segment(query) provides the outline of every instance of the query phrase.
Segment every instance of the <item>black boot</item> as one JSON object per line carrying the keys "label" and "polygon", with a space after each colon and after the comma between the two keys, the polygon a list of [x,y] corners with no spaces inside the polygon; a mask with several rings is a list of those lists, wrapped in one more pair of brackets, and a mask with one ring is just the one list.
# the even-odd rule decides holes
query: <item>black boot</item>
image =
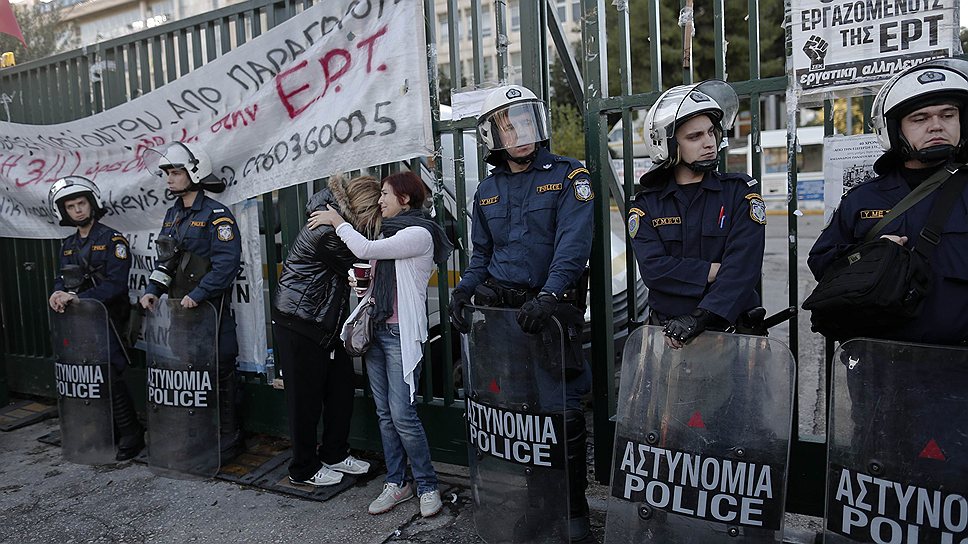
{"label": "black boot", "polygon": [[566,438],[567,436],[566,451],[568,471],[569,510],[569,529],[571,542],[587,542],[591,536],[589,518],[589,510],[585,492],[587,485],[587,452],[586,448],[587,434],[584,413],[580,410],[567,410],[565,416]]}
{"label": "black boot", "polygon": [[114,422],[118,438],[118,450],[115,459],[120,462],[128,460],[137,456],[145,446],[144,437],[144,429],[138,420],[133,401],[125,383],[119,372],[112,371],[111,393]]}
{"label": "black boot", "polygon": [[238,400],[238,385],[234,366],[234,362],[226,363],[220,361],[218,370],[219,408],[221,464],[225,465],[243,451],[244,445],[241,435]]}

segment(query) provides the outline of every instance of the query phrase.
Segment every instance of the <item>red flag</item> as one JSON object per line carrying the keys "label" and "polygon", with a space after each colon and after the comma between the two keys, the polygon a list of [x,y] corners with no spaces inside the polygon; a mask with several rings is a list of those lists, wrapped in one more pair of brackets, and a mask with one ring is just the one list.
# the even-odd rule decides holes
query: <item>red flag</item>
{"label": "red flag", "polygon": [[21,30],[8,0],[0,0],[0,33],[4,33],[19,39],[26,49],[27,47]]}

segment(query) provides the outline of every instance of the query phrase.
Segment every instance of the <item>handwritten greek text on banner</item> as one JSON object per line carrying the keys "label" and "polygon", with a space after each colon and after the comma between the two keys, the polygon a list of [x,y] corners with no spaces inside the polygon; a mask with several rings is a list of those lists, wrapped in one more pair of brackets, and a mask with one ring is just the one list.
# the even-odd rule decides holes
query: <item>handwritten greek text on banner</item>
{"label": "handwritten greek text on banner", "polygon": [[432,136],[422,5],[420,0],[335,0],[319,3],[259,37],[159,89],[100,114],[64,124],[42,126],[0,123],[0,236],[40,238],[64,237],[70,231],[56,226],[45,203],[49,187],[58,177],[82,174],[98,183],[108,209],[107,224],[124,232],[158,229],[169,202],[163,181],[145,168],[146,150],[176,141],[196,141],[210,153],[216,174],[228,182],[228,190],[215,198],[228,205],[280,188],[348,170],[430,154]]}

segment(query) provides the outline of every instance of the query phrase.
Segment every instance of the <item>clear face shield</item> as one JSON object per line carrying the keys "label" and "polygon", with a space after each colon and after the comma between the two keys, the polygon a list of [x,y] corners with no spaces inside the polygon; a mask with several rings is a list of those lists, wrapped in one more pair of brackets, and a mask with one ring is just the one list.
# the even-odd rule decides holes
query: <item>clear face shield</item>
{"label": "clear face shield", "polygon": [[478,129],[483,140],[491,151],[509,149],[548,140],[549,134],[547,116],[547,111],[544,104],[540,102],[524,102],[510,105],[492,112],[488,117],[479,122]]}
{"label": "clear face shield", "polygon": [[186,171],[195,160],[190,151],[182,145],[173,145],[167,148],[150,148],[145,150],[144,155],[144,163],[148,171],[153,175],[166,179],[168,171],[172,169],[185,169]]}

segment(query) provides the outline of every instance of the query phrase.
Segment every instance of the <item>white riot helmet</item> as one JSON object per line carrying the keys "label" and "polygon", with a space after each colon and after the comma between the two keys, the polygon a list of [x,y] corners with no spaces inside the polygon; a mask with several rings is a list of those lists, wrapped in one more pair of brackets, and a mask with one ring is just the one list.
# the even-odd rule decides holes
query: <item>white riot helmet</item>
{"label": "white riot helmet", "polygon": [[539,145],[549,140],[549,124],[547,107],[532,91],[522,86],[510,85],[497,88],[490,92],[483,102],[477,125],[480,138],[487,150],[485,161],[497,165],[506,157],[519,163],[526,164],[533,160],[537,149],[527,157],[513,158],[506,154],[497,152],[510,148],[534,143]]}
{"label": "white riot helmet", "polygon": [[[733,126],[738,110],[738,97],[731,87],[722,80],[707,80],[697,84],[677,86],[665,91],[646,115],[646,125],[648,133],[646,145],[653,162],[660,168],[677,164],[679,160],[678,146],[675,136],[676,129],[684,122],[698,115],[704,114],[710,117],[716,129],[720,142],[720,149],[725,148],[723,135]],[[698,171],[710,171],[715,169],[718,164],[718,158],[711,161],[698,161],[687,166]]]}
{"label": "white riot helmet", "polygon": [[[97,185],[89,179],[81,176],[69,176],[58,179],[51,187],[48,194],[48,205],[52,213],[58,220],[60,226],[83,226],[104,216],[106,212],[104,204]],[[66,201],[78,197],[87,197],[91,207],[91,216],[85,221],[79,224],[72,220],[66,211],[65,206]]]}
{"label": "white riot helmet", "polygon": [[[897,74],[880,89],[873,102],[871,124],[882,147],[887,151],[893,151],[905,159],[915,159],[927,162],[939,161],[952,157],[960,151],[968,134],[968,116],[965,112],[965,106],[968,102],[968,62],[956,59],[940,59],[921,64]],[[957,145],[941,145],[915,151],[902,133],[900,127],[902,118],[921,108],[946,103],[954,104],[960,109],[961,136]]]}
{"label": "white riot helmet", "polygon": [[174,142],[162,153],[152,149],[158,162],[154,169],[149,164],[149,169],[154,170],[157,175],[164,177],[170,169],[185,169],[191,182],[187,190],[192,191],[204,190],[217,193],[224,191],[225,183],[219,178],[213,174],[213,166],[208,154],[197,144],[192,143]]}

